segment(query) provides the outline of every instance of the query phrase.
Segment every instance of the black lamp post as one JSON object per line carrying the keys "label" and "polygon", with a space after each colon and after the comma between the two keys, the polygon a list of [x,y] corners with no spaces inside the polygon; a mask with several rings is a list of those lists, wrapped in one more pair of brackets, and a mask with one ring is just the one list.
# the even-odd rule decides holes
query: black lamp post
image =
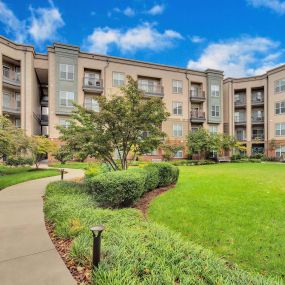
{"label": "black lamp post", "polygon": [[93,252],[92,267],[96,267],[97,268],[99,264],[100,260],[101,242],[101,235],[104,229],[105,229],[103,225],[98,225],[91,228],[91,229],[93,236]]}
{"label": "black lamp post", "polygon": [[61,180],[63,180],[64,176],[64,169],[60,169],[61,175]]}

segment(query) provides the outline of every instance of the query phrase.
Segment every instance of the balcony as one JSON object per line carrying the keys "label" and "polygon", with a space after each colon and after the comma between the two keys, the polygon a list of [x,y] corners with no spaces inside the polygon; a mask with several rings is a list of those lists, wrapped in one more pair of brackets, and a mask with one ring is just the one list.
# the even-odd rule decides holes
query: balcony
{"label": "balcony", "polygon": [[257,141],[264,141],[264,134],[254,134],[256,135],[252,135],[252,140]]}
{"label": "balcony", "polygon": [[236,117],[235,120],[235,125],[238,126],[242,126],[246,125],[246,118],[240,117]]}
{"label": "balcony", "polygon": [[246,141],[246,136],[237,135],[235,136],[238,141]]}
{"label": "balcony", "polygon": [[264,117],[263,116],[259,117],[260,116],[256,117],[258,116],[253,116],[252,119],[252,124],[264,124]]}
{"label": "balcony", "polygon": [[264,104],[264,95],[263,91],[256,91],[252,93],[252,99],[251,103],[253,107],[256,106],[263,106]]}
{"label": "balcony", "polygon": [[189,90],[190,100],[193,102],[204,102],[206,100],[205,91],[203,91],[200,89]]}
{"label": "balcony", "polygon": [[47,126],[48,124],[49,118],[48,120],[48,115],[41,115],[40,119],[41,123],[41,125]]}
{"label": "balcony", "polygon": [[164,90],[163,86],[159,85],[146,84],[138,82],[138,88],[142,91],[143,91],[145,96],[154,96],[163,97],[164,95]]}
{"label": "balcony", "polygon": [[21,112],[21,108],[17,106],[9,105],[5,105],[4,103],[3,108],[3,112],[5,112],[11,114],[19,115]]}
{"label": "balcony", "polygon": [[48,107],[48,96],[44,96],[42,97],[40,102],[41,106],[46,107]]}
{"label": "balcony", "polygon": [[190,121],[194,123],[202,123],[206,121],[205,112],[204,112],[201,110],[192,110],[190,114]]}
{"label": "balcony", "polygon": [[242,108],[246,107],[246,97],[244,96],[240,96],[239,98],[235,98],[234,105],[236,108]]}
{"label": "balcony", "polygon": [[3,85],[7,87],[13,88],[20,89],[21,81],[21,74],[20,72],[16,72],[11,70],[3,70]]}
{"label": "balcony", "polygon": [[85,76],[83,82],[83,90],[90,93],[94,93],[101,94],[103,91],[103,80],[101,79],[97,79],[93,77],[91,77]]}

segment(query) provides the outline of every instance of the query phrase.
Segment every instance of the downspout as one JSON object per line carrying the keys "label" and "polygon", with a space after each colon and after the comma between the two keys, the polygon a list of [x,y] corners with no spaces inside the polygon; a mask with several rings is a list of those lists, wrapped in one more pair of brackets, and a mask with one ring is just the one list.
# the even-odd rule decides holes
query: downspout
{"label": "downspout", "polygon": [[186,71],[185,73],[185,76],[187,80],[188,84],[187,93],[187,99],[188,105],[187,103],[188,111],[188,116],[187,120],[188,120],[187,124],[188,128],[188,135],[190,131],[190,99],[189,95],[190,87],[190,80],[188,76],[189,75]]}
{"label": "downspout", "polygon": [[24,114],[21,114],[21,121],[23,117],[25,119],[23,120],[25,133],[27,132],[26,127],[26,105],[27,97],[26,82],[26,57],[27,53],[25,50],[24,55],[25,53],[24,60],[24,68],[22,69],[22,66],[21,69],[21,73],[24,69],[25,71],[23,75],[24,79],[23,81],[24,87],[24,94],[21,94],[21,100],[24,99],[23,101],[25,102],[23,102],[24,108]]}
{"label": "downspout", "polygon": [[104,68],[104,84],[103,82],[104,86],[103,84],[104,88],[104,95],[106,96],[107,95],[106,92],[107,88],[106,87],[106,70],[108,67],[110,62],[108,58],[107,58],[105,67]]}

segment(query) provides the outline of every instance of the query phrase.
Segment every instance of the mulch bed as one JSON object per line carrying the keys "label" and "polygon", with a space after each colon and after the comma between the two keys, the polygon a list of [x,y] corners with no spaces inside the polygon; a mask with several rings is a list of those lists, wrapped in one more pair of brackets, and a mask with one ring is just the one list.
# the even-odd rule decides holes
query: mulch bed
{"label": "mulch bed", "polygon": [[77,266],[73,260],[69,257],[70,247],[71,247],[72,239],[64,239],[56,237],[54,231],[54,225],[46,221],[45,224],[50,237],[59,254],[63,260],[66,266],[69,270],[73,277],[77,282],[77,284],[83,285],[84,284],[90,284],[91,282],[91,267],[85,267]]}
{"label": "mulch bed", "polygon": [[170,186],[158,188],[144,194],[133,207],[134,208],[141,210],[144,216],[146,217],[149,206],[149,205],[153,199],[165,192],[175,187],[175,185],[170,185]]}

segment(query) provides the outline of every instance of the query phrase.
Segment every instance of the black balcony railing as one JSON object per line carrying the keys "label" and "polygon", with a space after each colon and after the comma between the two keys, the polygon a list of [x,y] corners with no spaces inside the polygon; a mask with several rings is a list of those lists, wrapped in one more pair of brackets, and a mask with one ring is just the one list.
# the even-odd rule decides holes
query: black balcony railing
{"label": "black balcony railing", "polygon": [[84,77],[83,88],[86,88],[90,90],[101,91],[103,90],[103,81],[102,79],[98,79],[91,77],[86,76]]}
{"label": "black balcony railing", "polygon": [[205,112],[201,110],[192,110],[190,114],[191,121],[192,120],[204,120],[206,119],[205,114]]}
{"label": "black balcony railing", "polygon": [[245,106],[246,104],[246,97],[244,96],[242,96],[238,98],[235,98],[234,105],[237,106]]}
{"label": "black balcony railing", "polygon": [[194,101],[200,100],[204,101],[206,100],[205,91],[202,91],[202,89],[194,89],[189,91],[190,99]]}
{"label": "black balcony railing", "polygon": [[8,83],[15,84],[19,85],[21,81],[21,74],[20,72],[16,72],[12,70],[3,70],[3,81]]}
{"label": "black balcony railing", "polygon": [[138,88],[146,94],[144,95],[157,96],[164,96],[164,90],[163,86],[159,85],[146,84],[138,82]]}

